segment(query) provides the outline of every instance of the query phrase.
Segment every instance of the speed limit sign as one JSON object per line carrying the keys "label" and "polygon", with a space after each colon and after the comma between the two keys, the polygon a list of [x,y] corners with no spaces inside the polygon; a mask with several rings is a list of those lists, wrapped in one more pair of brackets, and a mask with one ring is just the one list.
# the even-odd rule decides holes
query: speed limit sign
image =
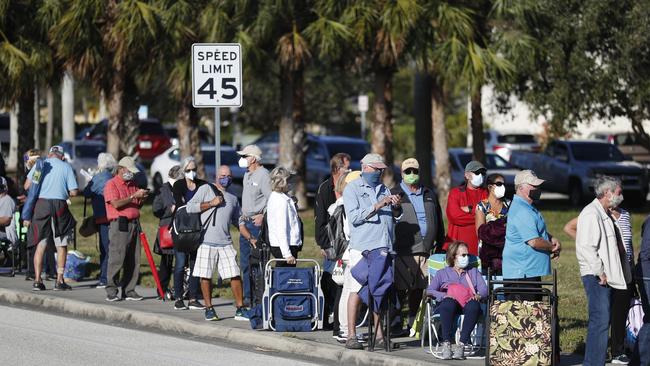
{"label": "speed limit sign", "polygon": [[192,96],[193,106],[197,108],[208,107],[242,107],[242,70],[241,47],[239,43],[194,43],[192,47]]}

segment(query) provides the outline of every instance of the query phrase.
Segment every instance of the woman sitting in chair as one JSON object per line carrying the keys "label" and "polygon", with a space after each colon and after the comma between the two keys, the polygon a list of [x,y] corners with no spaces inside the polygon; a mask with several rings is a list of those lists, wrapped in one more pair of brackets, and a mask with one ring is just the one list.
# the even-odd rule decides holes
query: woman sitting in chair
{"label": "woman sitting in chair", "polygon": [[[475,267],[469,268],[470,257],[468,253],[468,246],[465,242],[456,241],[449,245],[446,255],[446,260],[448,267],[438,271],[431,281],[427,291],[428,295],[435,298],[437,304],[436,311],[440,316],[442,327],[442,359],[464,359],[464,346],[471,343],[470,336],[477,323],[482,312],[479,302],[486,297],[488,293],[487,286],[480,273]],[[460,342],[451,346],[451,342],[454,340],[453,331],[453,324],[456,316],[464,314],[464,319],[461,331]]]}

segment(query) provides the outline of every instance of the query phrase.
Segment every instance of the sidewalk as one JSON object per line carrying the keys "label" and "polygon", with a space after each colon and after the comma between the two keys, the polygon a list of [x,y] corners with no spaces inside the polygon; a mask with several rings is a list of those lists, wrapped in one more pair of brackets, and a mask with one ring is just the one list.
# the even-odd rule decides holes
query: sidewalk
{"label": "sidewalk", "polygon": [[[235,309],[230,300],[214,299],[215,309],[222,320],[217,322],[206,322],[203,318],[203,311],[195,310],[178,311],[173,309],[173,303],[156,300],[155,289],[138,287],[137,291],[146,299],[138,302],[134,301],[105,302],[105,290],[92,288],[96,281],[68,283],[73,287],[72,291],[61,292],[52,290],[54,282],[45,282],[48,291],[38,292],[31,291],[32,281],[24,281],[24,276],[20,275],[15,277],[0,277],[0,303],[33,308],[52,313],[60,313],[77,318],[95,320],[169,334],[186,335],[207,340],[219,341],[254,347],[259,350],[291,353],[342,365],[356,364],[401,365],[459,365],[476,366],[485,364],[485,360],[447,361],[437,360],[420,348],[420,342],[411,338],[399,338],[394,340],[400,344],[400,348],[388,354],[382,350],[373,352],[347,350],[333,339],[331,331],[321,331],[302,333],[278,333],[267,331],[251,330],[249,323],[234,320]],[[580,364],[580,358],[565,356],[561,364],[574,365]]]}

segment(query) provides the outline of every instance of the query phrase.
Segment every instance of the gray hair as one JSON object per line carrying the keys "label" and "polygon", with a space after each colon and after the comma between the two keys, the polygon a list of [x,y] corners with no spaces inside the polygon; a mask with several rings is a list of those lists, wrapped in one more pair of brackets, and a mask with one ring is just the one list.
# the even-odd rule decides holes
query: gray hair
{"label": "gray hair", "polygon": [[108,171],[112,173],[114,172],[117,167],[117,162],[111,153],[99,153],[98,158],[97,156],[98,169],[101,171]]}
{"label": "gray hair", "polygon": [[181,163],[182,170],[184,171],[190,163],[192,163],[196,164],[195,158],[191,156],[187,156],[189,157],[184,158]]}
{"label": "gray hair", "polygon": [[290,171],[288,169],[281,167],[275,167],[270,173],[271,187],[272,191],[283,193],[287,192],[289,186],[288,181],[291,175]]}
{"label": "gray hair", "polygon": [[597,198],[599,199],[603,197],[607,191],[614,192],[617,187],[621,187],[621,183],[620,179],[611,176],[607,176],[599,176],[594,182],[594,190]]}
{"label": "gray hair", "polygon": [[168,173],[168,177],[172,179],[179,180],[183,178],[184,176],[183,172],[180,165],[175,165],[170,169]]}

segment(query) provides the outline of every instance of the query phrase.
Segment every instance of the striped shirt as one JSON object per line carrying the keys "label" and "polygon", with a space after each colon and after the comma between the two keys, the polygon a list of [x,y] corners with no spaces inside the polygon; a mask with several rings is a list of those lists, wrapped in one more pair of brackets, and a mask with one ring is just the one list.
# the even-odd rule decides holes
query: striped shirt
{"label": "striped shirt", "polygon": [[619,218],[616,220],[616,224],[620,232],[626,252],[626,256],[629,263],[633,263],[633,255],[632,235],[631,218],[629,212],[621,208],[617,209],[620,214]]}

